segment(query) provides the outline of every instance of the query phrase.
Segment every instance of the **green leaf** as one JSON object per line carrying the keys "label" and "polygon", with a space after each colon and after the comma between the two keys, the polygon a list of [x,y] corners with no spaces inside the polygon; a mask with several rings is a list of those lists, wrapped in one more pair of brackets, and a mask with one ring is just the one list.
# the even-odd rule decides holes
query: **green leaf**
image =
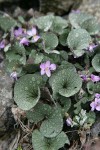
{"label": "green leaf", "polygon": [[72,99],[68,98],[62,96],[59,96],[60,103],[60,107],[61,113],[64,118],[65,114],[66,113],[67,113],[71,106],[71,100]]}
{"label": "green leaf", "polygon": [[23,45],[21,45],[18,43],[16,43],[12,48],[13,51],[14,49],[15,53],[17,53],[21,54],[22,57],[21,57],[19,61],[21,62],[21,64],[25,65],[26,63],[26,51]]}
{"label": "green leaf", "polygon": [[11,46],[11,43],[10,43],[4,47],[4,51],[6,54],[7,50],[8,52]]}
{"label": "green leaf", "polygon": [[[35,51],[33,48],[29,54],[29,59],[30,59],[34,60],[32,62],[34,61],[37,53],[36,49]],[[40,52],[40,54],[41,54],[41,53]]]}
{"label": "green leaf", "polygon": [[56,35],[53,33],[49,33],[51,32],[42,34],[41,38],[43,39],[44,48],[45,52],[50,53],[56,46],[57,48],[58,43],[58,39]]}
{"label": "green leaf", "polygon": [[68,60],[68,56],[67,52],[62,50],[61,52],[60,50],[60,54],[63,59],[67,61]]}
{"label": "green leaf", "polygon": [[44,57],[42,53],[37,53],[34,60],[34,64],[38,64],[41,63]]}
{"label": "green leaf", "polygon": [[35,73],[39,71],[39,66],[35,64],[28,64],[24,66],[23,69],[27,74],[30,74]]}
{"label": "green leaf", "polygon": [[74,113],[76,114],[80,114],[78,113],[81,112],[82,106],[82,104],[85,104],[85,106],[87,102],[89,102],[94,99],[94,96],[90,95],[89,94],[89,97],[87,93],[82,96],[84,97],[78,98],[78,99],[77,103],[74,104],[75,110],[74,108]]}
{"label": "green leaf", "polygon": [[34,130],[32,134],[32,143],[34,150],[57,150],[62,147],[63,147],[65,143],[69,144],[69,141],[67,135],[63,132],[61,132],[57,137],[50,139],[52,138],[45,138],[38,130]]}
{"label": "green leaf", "polygon": [[64,29],[63,33],[59,36],[59,40],[61,45],[66,46],[67,45],[66,41],[69,33],[70,32],[69,29]]}
{"label": "green leaf", "polygon": [[9,16],[7,15],[2,15],[4,16],[0,15],[0,27],[6,32],[10,30],[11,28],[16,26],[17,25],[16,21]]}
{"label": "green leaf", "polygon": [[92,65],[94,69],[98,72],[100,72],[100,54],[96,54],[92,60]]}
{"label": "green leaf", "polygon": [[50,81],[51,83],[54,77],[54,75],[55,77],[57,73],[62,70],[66,69],[71,71],[72,69],[72,72],[76,72],[76,69],[74,65],[66,61],[62,61],[60,67],[59,65],[56,71],[57,72],[53,74],[53,77]]}
{"label": "green leaf", "polygon": [[60,34],[64,33],[63,32],[63,29],[67,27],[68,25],[68,24],[67,20],[66,20],[61,17],[57,16],[55,17],[54,17],[52,25],[50,29],[54,32]]}
{"label": "green leaf", "polygon": [[51,59],[53,60],[50,62],[57,64],[59,64],[61,62],[60,55],[58,54],[53,54],[55,53],[51,54],[50,52],[49,56],[47,53],[47,56]]}
{"label": "green leaf", "polygon": [[18,60],[15,59],[15,60],[10,61],[10,62],[6,60],[5,65],[6,63],[5,67],[6,65],[6,71],[10,73],[11,73],[15,71],[19,74],[22,70],[22,68]]}
{"label": "green leaf", "polygon": [[68,69],[73,71],[76,72],[76,69],[73,64],[70,63],[66,61],[62,61],[61,64],[58,69],[60,70],[63,69]]}
{"label": "green leaf", "polygon": [[34,108],[35,109],[26,112],[26,114],[28,118],[30,121],[35,123],[36,124],[40,121],[44,119],[45,117],[50,115],[52,112],[53,114],[52,109],[49,105],[41,103],[40,101]]}
{"label": "green leaf", "polygon": [[22,150],[21,146],[18,146],[17,150]]}
{"label": "green leaf", "polygon": [[21,64],[25,65],[26,63],[26,54],[23,53],[23,58],[22,56],[19,60]]}
{"label": "green leaf", "polygon": [[95,121],[96,117],[95,112],[91,111],[88,113],[87,114],[88,119],[87,117],[87,123],[91,125],[94,123],[95,123]]}
{"label": "green leaf", "polygon": [[94,83],[92,82],[88,82],[87,85],[87,89],[90,94],[93,94],[94,88]]}
{"label": "green leaf", "polygon": [[16,54],[24,55],[22,54],[26,52],[26,51],[23,45],[20,45],[20,44],[16,42],[17,43],[14,43],[10,49],[13,53],[18,53]]}
{"label": "green leaf", "polygon": [[80,89],[82,85],[82,81],[78,74],[73,71],[73,70],[68,69],[65,69],[61,70],[51,76],[49,82],[52,88],[53,92],[54,99],[55,98],[57,98],[59,94],[66,97],[69,97],[77,93]]}
{"label": "green leaf", "polygon": [[18,16],[18,20],[21,24],[25,24],[25,21],[23,16]]}
{"label": "green leaf", "polygon": [[32,50],[29,56],[29,58],[32,58],[34,63],[34,64],[38,64],[41,63],[44,57],[45,56],[41,53],[36,52],[36,50]]}
{"label": "green leaf", "polygon": [[73,29],[69,34],[67,40],[68,45],[71,50],[79,50],[77,51],[84,49],[86,49],[89,45],[90,41],[91,43],[91,38],[88,32],[84,29]]}
{"label": "green leaf", "polygon": [[46,16],[42,16],[35,20],[35,22],[39,29],[41,29],[45,31],[48,31],[50,28],[52,24],[54,16],[52,15],[48,15]]}
{"label": "green leaf", "polygon": [[69,15],[69,19],[71,24],[74,28],[80,28],[80,25],[85,21],[91,18],[92,18],[94,17],[89,14],[88,14],[81,12],[79,13],[75,14],[77,13],[72,13]]}
{"label": "green leaf", "polygon": [[[54,60],[53,59],[48,56],[50,55],[46,56],[48,55],[44,55],[44,57],[42,61],[43,62],[45,62],[49,60],[50,62],[54,63]],[[55,59],[55,61],[56,61],[56,60]]]}
{"label": "green leaf", "polygon": [[40,87],[42,83],[42,77],[40,75],[36,74],[28,74],[24,76],[19,79],[16,83],[14,89],[14,100],[20,108],[24,110],[28,110],[35,106],[38,102],[40,98]]}
{"label": "green leaf", "polygon": [[16,61],[20,60],[21,56],[12,52],[13,51],[10,51],[6,52],[6,59],[10,60],[8,61],[10,62],[14,60]]}
{"label": "green leaf", "polygon": [[51,138],[56,136],[62,131],[63,125],[63,119],[61,114],[57,108],[54,108],[53,113],[52,113],[48,116],[46,118],[42,123],[40,128],[40,132],[46,137]]}
{"label": "green leaf", "polygon": [[91,82],[88,82],[87,85],[87,89],[90,94],[99,93],[100,91],[100,83],[99,82],[95,83]]}
{"label": "green leaf", "polygon": [[85,52],[86,51],[82,50],[78,49],[80,50],[74,50],[73,52],[75,56],[75,57],[79,57],[83,55]]}
{"label": "green leaf", "polygon": [[94,18],[90,18],[86,20],[83,22],[82,21],[81,28],[85,29],[92,35],[99,33],[100,29],[100,24],[96,22],[98,21],[93,17]]}

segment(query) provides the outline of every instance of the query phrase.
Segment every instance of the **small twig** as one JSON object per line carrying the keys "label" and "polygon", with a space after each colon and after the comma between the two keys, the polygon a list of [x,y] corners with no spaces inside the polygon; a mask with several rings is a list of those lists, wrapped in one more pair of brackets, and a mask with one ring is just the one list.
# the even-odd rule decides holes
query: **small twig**
{"label": "small twig", "polygon": [[80,130],[74,130],[72,131],[68,131],[64,133],[67,133],[74,132],[78,132]]}
{"label": "small twig", "polygon": [[25,126],[19,118],[18,117],[18,121],[24,132],[30,132],[30,129]]}

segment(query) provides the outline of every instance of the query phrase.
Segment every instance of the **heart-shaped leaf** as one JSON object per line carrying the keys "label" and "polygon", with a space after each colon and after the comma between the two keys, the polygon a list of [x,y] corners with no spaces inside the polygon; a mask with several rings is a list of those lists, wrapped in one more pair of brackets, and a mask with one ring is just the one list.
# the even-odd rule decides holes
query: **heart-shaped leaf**
{"label": "heart-shaped leaf", "polygon": [[10,62],[14,60],[18,61],[21,57],[19,54],[16,54],[11,51],[7,51],[9,52],[6,52],[6,59],[10,60],[8,61]]}
{"label": "heart-shaped leaf", "polygon": [[6,33],[8,31],[13,27],[17,25],[17,22],[9,16],[7,15],[0,15],[0,26]]}
{"label": "heart-shaped leaf", "polygon": [[87,118],[88,116],[87,120],[88,124],[93,125],[91,124],[95,123],[96,116],[95,112],[91,111],[88,113],[87,114]]}
{"label": "heart-shaped leaf", "polygon": [[35,109],[26,112],[28,119],[32,122],[37,123],[42,120],[48,116],[49,116],[52,112],[53,114],[52,109],[49,105],[45,104],[39,102],[34,108]]}
{"label": "heart-shaped leaf", "polygon": [[5,64],[7,72],[11,73],[15,71],[19,74],[22,70],[21,64],[20,64],[19,60],[15,60],[17,59],[13,60],[9,62],[10,61],[5,61],[6,66]]}
{"label": "heart-shaped leaf", "polygon": [[96,54],[92,60],[92,65],[94,69],[98,72],[100,72],[100,54]]}
{"label": "heart-shaped leaf", "polygon": [[100,25],[95,18],[92,18],[88,19],[83,22],[82,21],[81,28],[85,29],[92,35],[99,33],[100,29]]}
{"label": "heart-shaped leaf", "polygon": [[55,97],[56,99],[59,95],[59,94],[66,97],[69,97],[77,93],[80,89],[82,85],[82,81],[78,74],[76,73],[72,70],[66,69],[62,69],[64,70],[61,70],[56,73],[52,75],[49,81],[50,84],[52,88],[53,92],[54,99]]}
{"label": "heart-shaped leaf", "polygon": [[60,54],[63,59],[67,61],[68,60],[68,56],[67,52],[62,50],[61,52],[60,50]]}
{"label": "heart-shaped leaf", "polygon": [[20,45],[20,44],[16,42],[15,44],[10,47],[10,50],[14,53],[16,53],[22,55],[24,51],[25,52],[26,51],[23,45]]}
{"label": "heart-shaped leaf", "polygon": [[52,61],[50,61],[56,64],[60,63],[61,61],[60,55],[59,54],[55,54],[53,53],[51,54],[47,55],[49,54],[46,55],[49,56],[50,59],[52,59]]}
{"label": "heart-shaped leaf", "polygon": [[73,29],[69,34],[67,40],[68,45],[70,49],[74,51],[75,50],[79,50],[86,49],[89,45],[90,41],[91,43],[91,38],[88,32],[84,29]]}
{"label": "heart-shaped leaf", "polygon": [[88,92],[91,94],[99,93],[100,91],[100,83],[98,82],[99,83],[88,82],[87,87]]}
{"label": "heart-shaped leaf", "polygon": [[35,20],[36,25],[40,28],[38,29],[41,29],[45,31],[48,31],[50,28],[52,24],[54,16],[52,15],[48,15],[46,16],[42,16]]}
{"label": "heart-shaped leaf", "polygon": [[64,29],[63,33],[59,36],[59,40],[61,45],[66,46],[67,45],[66,41],[69,33],[71,31],[68,29]]}
{"label": "heart-shaped leaf", "polygon": [[60,34],[64,33],[63,32],[63,29],[67,27],[68,25],[68,24],[67,20],[66,20],[61,17],[57,16],[55,17],[54,17],[52,25],[50,29],[54,32]]}
{"label": "heart-shaped leaf", "polygon": [[56,136],[62,131],[63,125],[63,120],[62,116],[60,112],[57,108],[54,108],[53,113],[52,113],[48,116],[46,118],[42,123],[40,128],[40,132],[46,137],[51,138]]}
{"label": "heart-shaped leaf", "polygon": [[65,143],[69,144],[69,140],[67,136],[64,132],[62,132],[57,136],[56,137],[51,139],[52,138],[45,138],[38,130],[34,130],[32,134],[32,143],[34,150],[57,150],[62,147],[65,145],[63,144],[67,144]]}
{"label": "heart-shaped leaf", "polygon": [[46,52],[49,53],[56,47],[57,47],[58,43],[58,39],[56,35],[53,33],[44,33],[44,35],[43,33],[41,37],[43,40],[43,44],[44,46],[43,47]]}
{"label": "heart-shaped leaf", "polygon": [[71,106],[71,102],[70,98],[62,97],[64,96],[59,96],[60,103],[59,107],[60,106],[61,113],[64,118],[65,114],[66,113],[67,113]]}
{"label": "heart-shaped leaf", "polygon": [[40,86],[42,83],[42,77],[40,75],[36,74],[37,75],[28,74],[24,76],[19,79],[16,83],[14,89],[14,99],[17,104],[20,108],[24,110],[28,110],[35,106],[38,102],[40,98]]}
{"label": "heart-shaped leaf", "polygon": [[90,16],[92,15],[85,13],[81,12],[79,13],[75,14],[77,13],[72,13],[69,15],[69,19],[71,24],[74,28],[80,28],[80,25],[85,21],[91,18],[93,18],[93,16]]}
{"label": "heart-shaped leaf", "polygon": [[76,69],[73,64],[70,63],[66,61],[62,61],[60,66],[59,66],[58,70],[65,69],[74,70],[72,71],[76,72]]}
{"label": "heart-shaped leaf", "polygon": [[[25,65],[26,63],[26,52],[25,54],[26,51],[23,45],[18,44],[20,43],[14,43],[16,44],[12,45],[7,53],[10,55],[13,55],[11,56],[15,55],[16,57],[20,57],[19,60],[20,64],[21,64]],[[9,53],[10,53],[11,54],[9,54]],[[14,59],[14,58],[13,57],[13,59]],[[15,59],[16,61],[16,58]]]}
{"label": "heart-shaped leaf", "polygon": [[39,53],[34,50],[32,50],[29,56],[29,59],[33,59],[34,64],[38,64],[41,63],[44,57],[45,56],[41,53]]}

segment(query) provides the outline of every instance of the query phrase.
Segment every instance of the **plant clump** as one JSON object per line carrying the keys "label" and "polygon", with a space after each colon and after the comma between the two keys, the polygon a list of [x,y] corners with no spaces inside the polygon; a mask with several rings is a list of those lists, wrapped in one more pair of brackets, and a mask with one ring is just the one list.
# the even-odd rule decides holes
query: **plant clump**
{"label": "plant clump", "polygon": [[90,129],[96,119],[97,112],[100,112],[100,25],[93,16],[89,15],[85,13],[81,12],[76,13],[73,11],[69,16],[68,20],[62,18],[51,14],[37,18],[32,18],[27,21],[21,22],[8,17],[9,16],[0,16],[0,26],[4,33],[3,37],[0,43],[0,50],[5,52],[5,59],[6,69],[10,76],[15,82],[14,89],[14,100],[18,107],[26,112],[26,117],[30,122],[36,126],[32,133],[32,144],[34,150],[39,150],[41,147],[41,150],[57,150],[61,148],[65,145],[70,145],[70,138],[67,133],[70,129],[85,130]]}

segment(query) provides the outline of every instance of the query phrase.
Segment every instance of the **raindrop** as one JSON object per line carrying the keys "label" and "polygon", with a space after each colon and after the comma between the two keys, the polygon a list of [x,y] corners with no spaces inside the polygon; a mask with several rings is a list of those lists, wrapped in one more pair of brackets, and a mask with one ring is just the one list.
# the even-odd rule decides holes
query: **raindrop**
{"label": "raindrop", "polygon": [[32,81],[35,81],[35,79],[36,78],[32,77]]}
{"label": "raindrop", "polygon": [[28,87],[25,87],[25,91],[29,90],[28,89]]}

